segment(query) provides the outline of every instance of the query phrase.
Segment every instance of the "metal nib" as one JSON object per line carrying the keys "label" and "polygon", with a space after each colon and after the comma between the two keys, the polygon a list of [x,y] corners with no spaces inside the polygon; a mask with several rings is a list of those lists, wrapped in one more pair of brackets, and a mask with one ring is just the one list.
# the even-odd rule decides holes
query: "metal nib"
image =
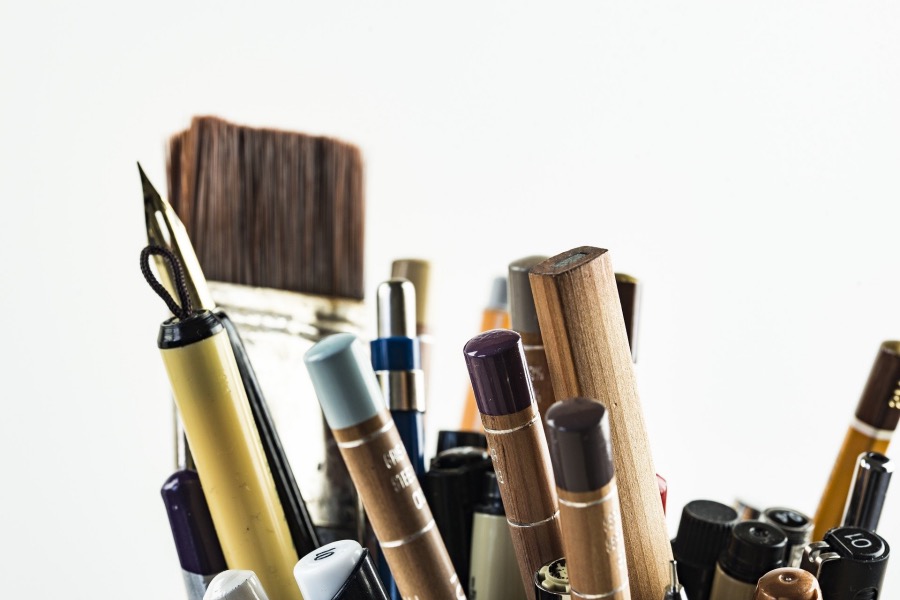
{"label": "metal nib", "polygon": [[398,337],[416,338],[416,291],[414,286],[409,280],[401,278],[392,278],[378,285],[377,294],[377,330],[379,338]]}
{"label": "metal nib", "polygon": [[[145,220],[148,243],[164,247],[173,252],[180,261],[184,269],[186,286],[194,308],[213,309],[215,305],[185,227],[170,204],[162,198],[138,163],[138,167],[142,183],[144,199]],[[159,279],[173,297],[177,297],[176,290],[168,268],[161,257],[155,257]]]}
{"label": "metal nib", "polygon": [[683,587],[678,583],[677,564],[675,560],[670,560],[671,579],[671,583],[666,587],[663,600],[687,600]]}

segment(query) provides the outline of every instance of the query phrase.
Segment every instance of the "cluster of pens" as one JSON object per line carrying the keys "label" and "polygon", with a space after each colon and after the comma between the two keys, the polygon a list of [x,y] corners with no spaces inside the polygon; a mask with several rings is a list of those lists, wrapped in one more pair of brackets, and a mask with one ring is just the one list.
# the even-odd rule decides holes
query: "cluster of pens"
{"label": "cluster of pens", "polygon": [[[670,543],[665,526],[665,483],[654,471],[632,368],[637,283],[613,272],[607,251],[583,246],[553,257],[529,257],[509,265],[510,329],[492,329],[470,339],[463,351],[483,432],[443,431],[429,470],[424,465],[424,378],[417,330],[415,285],[395,277],[377,287],[378,335],[367,350],[353,333],[330,334],[313,345],[303,358],[325,418],[364,508],[372,541],[365,536],[322,544],[295,482],[236,328],[222,311],[201,304],[195,311],[197,278],[186,280],[181,263],[199,273],[190,245],[174,214],[164,213],[178,250],[150,245],[142,254],[142,272],[175,316],[162,324],[158,342],[197,469],[174,473],[162,489],[191,600],[296,599],[318,600],[455,599],[507,600],[571,598],[625,600],[877,599],[889,555],[889,544],[875,532],[892,466],[882,453],[900,414],[898,344],[884,344],[815,521],[792,509],[740,510],[707,499],[690,502],[684,510],[676,539]],[[164,286],[151,273],[149,261],[154,254],[164,260],[156,265]],[[156,193],[144,177],[145,195]]]}

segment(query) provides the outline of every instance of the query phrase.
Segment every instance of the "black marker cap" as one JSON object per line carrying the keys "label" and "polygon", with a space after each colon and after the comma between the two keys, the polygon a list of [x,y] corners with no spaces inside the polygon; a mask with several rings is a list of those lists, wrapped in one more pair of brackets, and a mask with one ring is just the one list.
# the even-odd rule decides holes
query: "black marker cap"
{"label": "black marker cap", "polygon": [[586,492],[598,490],[610,483],[614,476],[608,417],[606,408],[599,402],[584,398],[574,398],[569,400],[555,402],[547,411],[545,418],[548,446],[557,487],[568,492]]}
{"label": "black marker cap", "polygon": [[843,522],[844,527],[858,527],[872,531],[876,531],[884,505],[887,492],[894,469],[894,464],[887,456],[874,452],[865,452],[859,456],[857,468],[848,499]]}
{"label": "black marker cap", "polygon": [[223,325],[213,313],[207,310],[194,313],[184,320],[174,317],[167,320],[161,324],[158,339],[158,348],[163,349],[169,349],[183,347],[206,339],[223,330]]}
{"label": "black marker cap", "polygon": [[478,335],[470,339],[464,347],[464,354],[479,412],[486,415],[496,416],[513,414],[529,407],[535,402],[531,383],[520,335],[514,331],[502,329],[496,329]]}
{"label": "black marker cap", "polygon": [[807,546],[801,564],[801,568],[813,574],[819,581],[823,598],[830,600],[852,600],[881,598],[880,591],[885,575],[890,552],[890,548],[886,540],[874,532],[856,527],[840,527],[829,530],[825,535],[823,542],[815,542]]}
{"label": "black marker cap", "polygon": [[362,556],[344,585],[335,596],[333,600],[389,600],[386,590],[369,556],[368,550],[364,548]]}
{"label": "black marker cap", "polygon": [[740,581],[755,584],[767,572],[785,566],[787,543],[787,537],[778,527],[761,521],[744,521],[735,526],[727,546],[720,559],[721,568],[730,576]]}
{"label": "black marker cap", "polygon": [[677,564],[678,577],[691,600],[708,600],[717,561],[729,539],[733,528],[738,523],[738,513],[731,507],[713,500],[694,500],[685,506],[682,513],[676,539],[673,543],[673,551]]}
{"label": "black marker cap", "polygon": [[474,508],[474,512],[498,516],[505,516],[505,509],[503,505],[498,481],[494,470],[484,472],[482,480],[483,492],[480,501]]}
{"label": "black marker cap", "polygon": [[438,432],[437,454],[449,449],[459,447],[466,447],[487,448],[487,442],[486,437],[483,433],[471,431],[442,430]]}

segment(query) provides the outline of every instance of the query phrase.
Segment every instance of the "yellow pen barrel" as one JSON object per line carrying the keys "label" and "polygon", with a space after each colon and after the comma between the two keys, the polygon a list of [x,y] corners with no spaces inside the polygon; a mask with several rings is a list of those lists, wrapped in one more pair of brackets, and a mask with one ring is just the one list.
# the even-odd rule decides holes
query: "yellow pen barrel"
{"label": "yellow pen barrel", "polygon": [[253,570],[273,598],[303,600],[291,572],[298,559],[256,428],[227,334],[221,324],[211,313],[205,312],[182,321],[172,319],[163,324],[160,334],[160,349],[215,526],[229,569]]}

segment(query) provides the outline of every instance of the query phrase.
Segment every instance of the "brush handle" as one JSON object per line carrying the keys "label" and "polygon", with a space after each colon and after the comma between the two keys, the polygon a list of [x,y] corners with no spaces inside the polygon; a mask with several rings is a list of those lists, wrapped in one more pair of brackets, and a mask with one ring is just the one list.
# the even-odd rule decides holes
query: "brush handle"
{"label": "brush handle", "polygon": [[669,564],[672,554],[643,415],[637,391],[629,346],[614,274],[608,252],[604,249],[580,247],[548,259],[532,268],[530,278],[555,395],[559,398],[585,397],[601,399],[608,408],[614,461],[618,482],[627,563],[632,597],[636,600],[659,600],[669,582]]}
{"label": "brush handle", "polygon": [[519,332],[521,336],[526,362],[534,393],[535,400],[542,422],[545,422],[544,418],[547,411],[555,401],[555,397],[543,341],[540,333]]}
{"label": "brush handle", "polygon": [[303,556],[316,549],[321,545],[280,440],[258,380],[238,331],[233,323],[224,312],[218,311],[217,316],[226,329],[263,449],[274,480],[276,490],[282,505],[294,545],[298,555]]}

